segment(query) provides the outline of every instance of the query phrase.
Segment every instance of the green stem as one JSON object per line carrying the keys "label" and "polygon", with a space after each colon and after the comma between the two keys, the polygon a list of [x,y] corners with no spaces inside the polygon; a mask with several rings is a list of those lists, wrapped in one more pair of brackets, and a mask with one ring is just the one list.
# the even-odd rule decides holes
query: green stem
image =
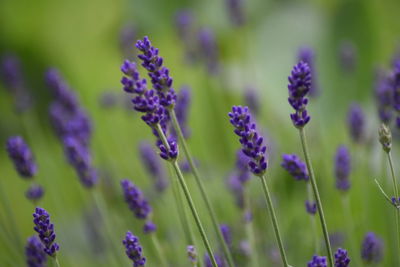
{"label": "green stem", "polygon": [[[316,221],[316,217],[314,213],[314,215],[310,214],[310,219],[314,234],[315,250],[317,255],[319,255],[320,246],[319,245],[319,240],[318,235]],[[314,201],[312,193],[312,188],[310,183],[308,181],[307,184],[307,194],[309,203],[314,202]]]}
{"label": "green stem", "polygon": [[280,252],[280,253],[284,267],[289,267],[285,252],[282,240],[280,233],[276,216],[272,201],[268,187],[265,177],[265,175],[261,175],[260,178],[262,182],[264,192],[267,204],[268,209],[272,222],[275,235],[278,245]]}
{"label": "green stem", "polygon": [[380,190],[385,199],[392,205],[393,205],[392,201],[385,192],[377,180],[378,179],[374,179],[374,180],[376,184]]}
{"label": "green stem", "polygon": [[[393,163],[392,158],[390,151],[386,153],[387,154],[389,162],[392,179],[393,180],[394,192],[396,199],[398,200],[399,195],[398,190],[397,181],[395,175]],[[397,208],[396,207],[395,214],[396,220],[397,238],[398,251],[400,251],[400,210]],[[398,257],[399,263],[400,261]],[[400,258],[400,253],[399,256]]]}
{"label": "green stem", "polygon": [[227,260],[230,267],[235,267],[232,255],[219,228],[218,220],[217,219],[216,214],[212,206],[207,194],[203,183],[201,179],[198,171],[185,140],[182,131],[180,127],[174,110],[170,110],[171,117],[173,126],[178,135],[181,146],[182,145],[186,158],[188,161],[196,182],[201,194],[201,196],[206,205],[207,210],[211,218],[212,224],[219,240]]}
{"label": "green stem", "polygon": [[259,266],[257,248],[256,244],[255,237],[254,225],[253,220],[247,221],[246,216],[253,211],[251,211],[250,199],[247,192],[248,191],[246,187],[244,187],[244,193],[243,191],[244,197],[244,198],[243,220],[245,220],[245,228],[248,241],[249,241],[250,251],[253,254],[249,256],[250,263],[251,261],[250,266],[255,266],[253,267]]}
{"label": "green stem", "polygon": [[151,239],[154,247],[158,255],[162,266],[167,267],[168,265],[164,252],[157,237],[155,233],[151,233]]}
{"label": "green stem", "polygon": [[57,256],[54,256],[54,262],[56,267],[60,267],[60,266]]}
{"label": "green stem", "polygon": [[[179,181],[193,216],[201,236],[204,244],[211,260],[213,267],[218,267],[217,263],[205,232],[201,222],[197,211],[186,183],[177,161],[170,161],[175,170]],[[168,141],[159,124],[155,124],[155,128],[161,140],[164,145],[168,150],[170,149]]]}
{"label": "green stem", "polygon": [[304,128],[299,128],[299,132],[302,146],[305,158],[306,163],[309,173],[310,177],[310,181],[313,189],[314,197],[317,203],[318,212],[323,233],[325,243],[328,256],[329,265],[332,267],[334,266],[334,263],[332,253],[327,226],[326,221],[324,215],[322,204],[319,193],[310,158],[308,150]]}

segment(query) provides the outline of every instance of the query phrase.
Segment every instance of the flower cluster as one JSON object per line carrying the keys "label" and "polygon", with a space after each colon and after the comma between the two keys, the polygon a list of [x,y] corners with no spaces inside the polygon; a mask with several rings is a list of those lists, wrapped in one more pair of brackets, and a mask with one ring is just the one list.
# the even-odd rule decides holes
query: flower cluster
{"label": "flower cluster", "polygon": [[26,262],[28,267],[42,267],[46,266],[47,259],[46,254],[44,251],[44,247],[40,241],[36,236],[31,236],[33,237],[28,238],[25,248]]}
{"label": "flower cluster", "polygon": [[91,155],[89,146],[92,130],[90,119],[84,110],[80,105],[76,96],[66,83],[62,78],[57,70],[53,69],[49,69],[46,73],[45,78],[47,84],[53,94],[54,98],[49,111],[51,120],[54,130],[61,141],[64,148],[65,154],[69,162],[74,168],[83,185],[88,188],[94,187],[98,180],[97,173],[91,162]]}
{"label": "flower cluster", "polygon": [[372,232],[370,232],[366,234],[362,243],[361,254],[362,259],[366,262],[369,263],[373,263],[371,262],[377,263],[381,261],[383,257],[383,245],[382,240],[378,237]]}
{"label": "flower cluster", "polygon": [[59,245],[58,244],[54,242],[56,237],[56,235],[54,231],[54,226],[50,221],[50,216],[45,209],[37,207],[34,214],[33,215],[34,219],[33,221],[35,225],[34,229],[38,234],[39,238],[41,241],[44,247],[44,252],[50,256],[54,257],[59,249]]}
{"label": "flower cluster", "polygon": [[336,252],[334,256],[335,258],[335,267],[348,267],[350,262],[350,258],[348,257],[348,253],[345,249],[339,248]]}
{"label": "flower cluster", "polygon": [[13,161],[15,168],[22,177],[27,178],[32,178],[36,174],[37,170],[37,166],[34,161],[32,153],[30,149],[21,136],[15,136],[9,138],[6,145],[9,157]]}
{"label": "flower cluster", "polygon": [[288,171],[290,175],[294,178],[299,181],[301,180],[308,181],[309,177],[306,165],[296,154],[284,154],[282,157],[282,161],[281,165],[284,169]]}
{"label": "flower cluster", "polygon": [[335,169],[334,171],[336,179],[336,185],[337,189],[342,191],[346,191],[350,188],[350,184],[349,177],[351,169],[351,161],[350,154],[346,146],[342,145],[340,145],[337,149],[335,157]]}
{"label": "flower cluster", "polygon": [[308,100],[305,96],[309,93],[311,86],[311,70],[308,64],[303,62],[299,62],[298,64],[294,66],[289,77],[288,76],[289,83],[288,87],[289,95],[288,101],[295,111],[296,112],[290,115],[293,123],[295,127],[300,128],[304,127],[310,120],[310,117],[307,112],[306,107]]}
{"label": "flower cluster", "polygon": [[139,239],[135,236],[129,231],[128,231],[125,238],[122,242],[125,247],[125,252],[129,259],[133,260],[133,266],[136,267],[144,266],[146,262],[146,258],[143,255],[142,247],[139,243]]}
{"label": "flower cluster", "polygon": [[[138,219],[143,219],[148,220],[152,209],[150,205],[139,188],[134,185],[131,181],[125,179],[121,181],[121,185],[126,203],[127,203],[130,209]],[[144,232],[148,233],[151,232],[155,232],[156,228],[155,224],[149,221],[144,225]]]}
{"label": "flower cluster", "polygon": [[363,111],[359,105],[355,103],[353,103],[350,107],[348,112],[347,119],[347,123],[350,135],[350,136],[354,142],[359,143],[363,142],[365,127],[365,115],[364,115]]}
{"label": "flower cluster", "polygon": [[263,138],[258,133],[256,129],[256,124],[252,122],[250,113],[248,107],[237,106],[233,106],[231,112],[229,112],[230,122],[235,128],[234,133],[240,137],[239,140],[242,146],[242,150],[245,155],[249,158],[248,165],[252,173],[259,176],[263,175],[266,170],[267,166],[266,155],[266,147],[263,143]]}
{"label": "flower cluster", "polygon": [[141,40],[137,40],[136,47],[143,53],[138,55],[138,58],[142,61],[142,65],[148,72],[149,77],[151,78],[151,82],[159,97],[161,105],[167,108],[173,108],[175,104],[177,97],[175,92],[172,86],[173,80],[170,76],[169,69],[163,66],[163,58],[157,54],[159,54],[159,50],[152,45],[148,37],[146,36]]}
{"label": "flower cluster", "polygon": [[142,144],[141,142],[139,149],[140,153],[140,157],[148,173],[154,178],[155,182],[155,187],[157,191],[162,192],[165,190],[168,185],[168,179],[167,181],[165,170],[159,159],[157,155],[153,149],[151,144],[143,142]]}
{"label": "flower cluster", "polygon": [[314,255],[311,261],[308,262],[307,267],[327,267],[327,260],[325,256],[320,256]]}
{"label": "flower cluster", "polygon": [[298,61],[307,63],[309,65],[311,74],[311,84],[309,92],[310,96],[315,96],[317,95],[319,91],[317,78],[315,64],[315,55],[314,50],[310,47],[304,46],[299,49],[298,54]]}

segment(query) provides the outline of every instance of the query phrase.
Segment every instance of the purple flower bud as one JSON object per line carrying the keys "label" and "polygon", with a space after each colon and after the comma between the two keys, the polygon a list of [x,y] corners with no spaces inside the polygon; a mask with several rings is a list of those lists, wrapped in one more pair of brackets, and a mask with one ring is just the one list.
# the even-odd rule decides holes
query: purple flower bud
{"label": "purple flower bud", "polygon": [[320,256],[314,255],[311,261],[309,261],[307,267],[327,267],[327,260],[325,256]]}
{"label": "purple flower bud", "polygon": [[218,49],[214,34],[214,32],[209,28],[203,28],[199,30],[198,34],[198,38],[200,54],[201,58],[203,58],[207,67],[208,73],[216,75],[219,71],[220,66],[219,65],[218,53]]}
{"label": "purple flower bud", "polygon": [[307,200],[305,203],[306,211],[311,215],[315,215],[317,211],[317,204],[315,202],[311,202]]}
{"label": "purple flower bud", "polygon": [[44,247],[40,241],[36,236],[33,236],[29,238],[28,237],[25,249],[26,262],[28,267],[45,267],[46,265],[47,259],[46,254],[44,251]]}
{"label": "purple flower bud", "polygon": [[59,245],[55,242],[54,243],[56,235],[54,231],[54,226],[50,221],[50,216],[47,212],[47,211],[39,207],[37,207],[34,214],[33,215],[34,219],[33,221],[35,225],[34,229],[38,234],[38,236],[44,246],[44,252],[50,256],[55,257],[56,253],[59,249]]}
{"label": "purple flower bud", "polygon": [[146,259],[143,255],[142,247],[139,243],[139,239],[135,236],[129,231],[128,231],[125,238],[122,242],[125,247],[125,252],[129,259],[133,260],[133,266],[136,267],[145,266],[146,260]]}
{"label": "purple flower bud", "polygon": [[335,256],[335,267],[348,267],[350,262],[350,257],[349,259],[348,254],[346,250],[341,248],[339,248],[336,252],[334,256]]}
{"label": "purple flower bud", "polygon": [[306,107],[308,100],[306,96],[309,92],[311,88],[311,70],[308,64],[303,62],[299,62],[298,64],[294,66],[290,76],[288,77],[289,83],[288,87],[289,95],[288,101],[295,111],[295,113],[289,114],[295,127],[300,128],[304,127],[310,120],[310,117],[307,112]]}
{"label": "purple flower bud", "polygon": [[36,174],[37,170],[37,166],[34,161],[33,156],[30,149],[21,136],[15,136],[9,138],[7,142],[6,147],[9,157],[13,161],[15,168],[20,175],[24,178],[32,178]]}
{"label": "purple flower bud", "polygon": [[294,178],[299,181],[301,180],[308,181],[309,177],[306,165],[297,155],[293,154],[285,154],[282,156],[283,160],[281,166],[288,171],[290,175]]}
{"label": "purple flower bud", "polygon": [[383,241],[372,232],[368,232],[364,238],[362,245],[361,252],[361,256],[364,261],[368,263],[378,263],[382,260],[383,256]]}
{"label": "purple flower bud", "polygon": [[335,171],[334,169],[336,180],[336,185],[337,189],[342,191],[346,191],[350,188],[350,184],[349,177],[351,169],[351,159],[350,154],[346,146],[342,145],[337,148],[337,151],[335,157]]}
{"label": "purple flower bud", "polygon": [[25,194],[26,198],[34,202],[35,202],[41,199],[44,194],[44,190],[42,186],[34,184],[32,184],[26,192]]}
{"label": "purple flower bud", "polygon": [[177,159],[178,153],[178,146],[177,142],[173,139],[169,139],[168,141],[169,147],[168,149],[160,140],[157,145],[160,151],[160,157],[168,161],[173,161]]}
{"label": "purple flower bud", "polygon": [[361,108],[358,104],[354,103],[350,106],[348,113],[347,119],[347,123],[350,135],[353,141],[357,143],[361,143],[363,141],[365,129],[365,116]]}
{"label": "purple flower bud", "polygon": [[189,245],[188,247],[187,245],[187,254],[189,259],[192,264],[193,262],[193,265],[196,265],[198,260],[197,259],[198,256],[195,248],[193,245]]}
{"label": "purple flower bud", "polygon": [[147,219],[152,210],[152,209],[148,202],[145,198],[143,194],[138,187],[137,187],[130,181],[126,179],[125,179],[121,181],[121,185],[123,192],[125,200],[131,210],[138,219]]}
{"label": "purple flower bud", "polygon": [[234,133],[240,137],[239,140],[242,146],[242,150],[244,154],[248,157],[248,165],[252,173],[256,175],[263,175],[266,170],[267,166],[266,155],[266,147],[263,143],[263,137],[260,136],[256,130],[256,124],[252,122],[250,114],[248,107],[237,106],[233,106],[232,111],[227,114],[230,118],[230,122],[235,128]]}
{"label": "purple flower bud", "polygon": [[155,182],[155,187],[157,191],[162,192],[165,190],[168,185],[168,179],[167,181],[165,170],[163,165],[159,158],[155,152],[152,146],[148,143],[144,142],[140,144],[140,157],[148,173],[151,175]]}
{"label": "purple flower bud", "polygon": [[226,244],[230,247],[231,245],[232,247],[232,235],[230,227],[226,224],[220,224],[220,230],[222,234]]}
{"label": "purple flower bud", "polygon": [[298,61],[301,62],[307,63],[310,69],[311,75],[311,84],[309,92],[309,94],[311,97],[315,96],[319,93],[319,89],[316,72],[315,63],[315,54],[314,50],[310,47],[301,47],[298,52]]}

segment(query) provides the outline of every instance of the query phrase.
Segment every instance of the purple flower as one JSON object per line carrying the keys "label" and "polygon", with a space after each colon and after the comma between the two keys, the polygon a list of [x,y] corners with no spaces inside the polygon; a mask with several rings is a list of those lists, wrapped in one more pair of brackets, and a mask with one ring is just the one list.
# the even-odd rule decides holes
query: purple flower
{"label": "purple flower", "polygon": [[70,164],[74,167],[81,182],[85,187],[90,188],[94,186],[97,183],[98,179],[97,171],[95,169],[92,165],[90,152],[89,152],[87,147],[81,144],[79,140],[73,136],[66,136],[63,140],[64,150]]}
{"label": "purple flower", "polygon": [[351,161],[350,154],[346,146],[342,145],[340,145],[337,149],[335,157],[335,171],[334,169],[336,180],[336,185],[337,189],[342,191],[346,191],[350,188],[350,184],[349,177],[351,169]]}
{"label": "purple flower", "polygon": [[241,26],[243,25],[245,21],[245,17],[243,4],[243,0],[226,0],[226,5],[229,16],[231,21],[233,25],[237,26]]}
{"label": "purple flower", "polygon": [[377,263],[381,261],[383,257],[383,245],[382,240],[378,237],[372,232],[368,232],[364,238],[362,245],[361,252],[361,256],[364,261],[368,263],[373,263],[371,262]]}
{"label": "purple flower", "polygon": [[204,59],[207,69],[210,74],[217,74],[219,71],[220,65],[219,67],[218,56],[218,49],[214,34],[214,32],[209,28],[201,28],[198,33],[198,37],[200,57]]}
{"label": "purple flower", "polygon": [[341,248],[339,248],[336,252],[334,256],[335,256],[335,267],[348,267],[350,262],[350,257],[349,259],[348,254],[346,250]]}
{"label": "purple flower", "polygon": [[220,230],[224,238],[225,242],[229,247],[232,246],[232,235],[230,227],[226,224],[220,224]]}
{"label": "purple flower", "polygon": [[354,103],[350,106],[347,117],[347,123],[350,135],[353,141],[357,143],[361,143],[363,141],[365,129],[365,116],[362,109],[361,108],[358,104]]}
{"label": "purple flower", "polygon": [[309,261],[307,267],[327,267],[327,261],[325,256],[320,256],[314,255],[311,261]]}
{"label": "purple flower", "polygon": [[379,118],[380,118],[381,122],[385,123],[389,123],[391,121],[393,113],[393,92],[391,80],[389,75],[388,75],[383,71],[379,71],[376,78],[375,87],[375,97],[377,105]]}
{"label": "purple flower", "polygon": [[189,245],[188,247],[187,245],[187,254],[190,261],[190,262],[194,264],[194,265],[197,264],[197,253],[195,247],[193,245]]}
{"label": "purple flower", "polygon": [[[187,138],[190,136],[190,131],[188,128],[187,124],[188,110],[190,105],[191,99],[191,92],[189,87],[185,86],[184,87],[183,86],[178,94],[178,96],[175,108],[176,116],[182,131],[184,137]],[[177,136],[175,132],[174,128],[171,128],[172,134],[173,136]]]}
{"label": "purple flower", "polygon": [[344,41],[340,44],[339,51],[339,60],[341,67],[344,72],[353,72],[356,66],[357,55],[357,51],[355,46],[353,42],[349,41]]}
{"label": "purple flower", "polygon": [[[225,262],[221,256],[220,256],[216,253],[214,253],[214,257],[216,261],[218,267],[226,267]],[[209,253],[205,253],[204,258],[204,263],[205,267],[213,267],[211,260],[208,254]]]}
{"label": "purple flower", "polygon": [[153,149],[152,145],[148,143],[144,142],[142,143],[141,143],[139,148],[140,152],[140,157],[148,173],[154,178],[155,182],[155,187],[157,191],[162,192],[165,190],[168,185],[168,179],[167,181],[165,170],[159,158]]}
{"label": "purple flower", "polygon": [[159,49],[152,46],[149,39],[146,35],[142,40],[138,40],[136,44],[137,49],[143,53],[138,55],[138,57],[142,62],[142,65],[147,71],[154,89],[155,89],[160,100],[161,105],[167,108],[173,108],[175,104],[177,97],[175,92],[172,86],[173,80],[169,73],[169,69],[163,66],[163,58],[157,54],[159,54]]}
{"label": "purple flower", "polygon": [[311,96],[315,96],[319,93],[319,89],[316,72],[315,63],[315,55],[314,50],[310,47],[304,46],[299,49],[298,54],[298,61],[301,62],[307,63],[310,69],[311,75],[311,84],[309,94]]}
{"label": "purple flower", "polygon": [[168,139],[169,148],[168,148],[160,141],[158,141],[157,145],[160,151],[159,156],[165,160],[169,161],[173,161],[177,159],[178,153],[178,145],[176,141],[172,138]]}
{"label": "purple flower", "polygon": [[26,192],[25,195],[28,199],[34,201],[34,202],[40,200],[42,197],[44,193],[44,190],[42,186],[34,184],[32,184]]}
{"label": "purple flower", "polygon": [[32,153],[30,149],[21,136],[13,136],[8,139],[6,146],[7,151],[10,158],[13,162],[16,170],[23,178],[32,178],[36,174],[37,170],[37,166],[34,161]]}
{"label": "purple flower", "polygon": [[248,165],[252,173],[259,176],[263,175],[266,170],[267,166],[266,155],[266,147],[263,143],[263,138],[258,133],[256,129],[256,124],[252,122],[250,114],[248,107],[237,106],[233,106],[231,112],[229,112],[230,122],[235,128],[234,133],[240,137],[239,140],[242,146],[242,150],[244,154],[248,157]]}
{"label": "purple flower", "polygon": [[146,260],[146,259],[143,255],[142,247],[139,243],[139,239],[135,236],[129,231],[128,231],[125,238],[122,242],[125,247],[125,252],[129,259],[133,260],[133,266],[136,267],[145,266]]}
{"label": "purple flower", "polygon": [[307,200],[305,203],[306,211],[311,215],[315,215],[317,211],[317,204],[315,202],[311,202]]}
{"label": "purple flower", "polygon": [[54,243],[56,235],[54,231],[54,226],[50,221],[50,216],[45,209],[38,207],[37,207],[34,214],[33,215],[34,219],[33,221],[35,225],[34,229],[38,234],[39,238],[44,246],[44,252],[50,256],[55,257],[56,253],[59,249],[59,245],[55,242]]}
{"label": "purple flower", "polygon": [[308,181],[309,177],[306,165],[297,155],[293,154],[284,154],[282,157],[283,160],[281,164],[282,167],[289,172],[290,175],[294,178],[299,181],[301,180]]}
{"label": "purple flower", "polygon": [[296,112],[290,115],[290,116],[295,127],[300,128],[304,127],[310,120],[310,117],[307,112],[306,107],[308,100],[306,96],[309,92],[311,88],[311,70],[308,64],[303,62],[300,62],[292,68],[291,76],[288,77],[289,83],[288,87],[289,95],[288,101],[295,111]]}
{"label": "purple flower", "polygon": [[28,237],[25,249],[26,262],[28,267],[42,267],[46,266],[47,259],[46,254],[44,251],[44,247],[40,241],[36,236],[33,236],[29,238]]}

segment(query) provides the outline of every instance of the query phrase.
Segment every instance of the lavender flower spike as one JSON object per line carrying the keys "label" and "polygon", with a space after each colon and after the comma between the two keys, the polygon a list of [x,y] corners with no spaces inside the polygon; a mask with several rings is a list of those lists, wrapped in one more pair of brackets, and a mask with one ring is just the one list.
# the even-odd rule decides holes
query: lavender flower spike
{"label": "lavender flower spike", "polygon": [[353,103],[350,107],[349,111],[348,112],[347,123],[350,135],[350,136],[354,142],[359,143],[363,142],[365,127],[365,116],[361,108],[358,104]]}
{"label": "lavender flower spike", "polygon": [[240,137],[239,140],[242,146],[242,150],[245,155],[249,158],[248,165],[252,173],[258,176],[262,176],[265,172],[267,168],[266,153],[266,147],[263,143],[263,138],[258,133],[256,129],[256,124],[251,121],[251,116],[248,107],[237,106],[233,106],[231,112],[229,112],[230,122],[235,128],[234,133]]}
{"label": "lavender flower spike", "polygon": [[144,142],[142,143],[141,143],[139,148],[140,152],[140,157],[148,173],[154,178],[155,182],[155,187],[157,191],[162,192],[165,190],[168,185],[168,181],[166,177],[165,169],[156,153],[153,148],[151,144]]}
{"label": "lavender flower spike", "polygon": [[383,256],[383,244],[381,239],[376,236],[373,232],[368,232],[370,233],[367,233],[362,243],[361,254],[362,259],[366,262],[369,263],[378,263],[382,260]]}
{"label": "lavender flower spike", "polygon": [[342,145],[337,148],[337,151],[335,157],[335,169],[336,185],[337,189],[342,191],[346,191],[350,188],[350,184],[349,177],[351,169],[351,161],[350,154],[346,146]]}
{"label": "lavender flower spike", "polygon": [[28,199],[33,201],[33,202],[37,201],[41,199],[44,193],[44,190],[42,186],[36,184],[32,184],[26,192],[25,195]]}
{"label": "lavender flower spike", "polygon": [[349,259],[348,254],[346,250],[341,248],[339,248],[336,252],[334,256],[335,256],[335,267],[348,267],[350,262],[350,257]]}
{"label": "lavender flower spike", "polygon": [[299,181],[301,180],[308,181],[309,179],[307,168],[304,162],[302,162],[300,158],[297,155],[293,154],[285,154],[282,156],[283,162],[282,160],[281,166],[288,171],[290,175],[294,178]]}
{"label": "lavender flower spike", "polygon": [[44,251],[44,247],[40,241],[36,236],[31,236],[33,237],[28,238],[25,248],[26,262],[28,267],[45,267],[46,265],[47,259],[46,255]]}
{"label": "lavender flower spike", "polygon": [[31,178],[35,175],[37,171],[37,167],[34,161],[32,153],[30,149],[21,136],[15,136],[9,138],[6,145],[7,151],[10,158],[13,161],[15,168],[20,175],[25,178]]}
{"label": "lavender flower spike", "polygon": [[308,262],[307,267],[327,267],[327,260],[325,256],[320,256],[314,255],[311,261]]}
{"label": "lavender flower spike", "polygon": [[138,55],[138,59],[142,60],[142,66],[147,70],[152,83],[153,87],[157,92],[160,99],[160,104],[167,108],[173,108],[175,104],[177,97],[175,92],[172,86],[173,81],[169,74],[169,70],[163,64],[163,58],[159,56],[159,49],[151,45],[150,39],[146,36],[141,40],[137,41],[136,46],[142,53]]}
{"label": "lavender flower spike", "polygon": [[311,73],[311,85],[310,90],[309,92],[310,96],[316,96],[319,92],[317,77],[316,73],[315,62],[315,55],[314,50],[310,47],[306,46],[299,48],[298,55],[298,61],[301,61],[306,63],[309,65]]}
{"label": "lavender flower spike", "polygon": [[295,113],[291,114],[290,116],[295,127],[300,128],[304,127],[310,120],[310,117],[307,112],[306,107],[308,100],[306,96],[309,92],[311,88],[311,70],[308,64],[303,62],[299,62],[298,64],[294,66],[290,76],[288,77],[289,83],[288,87],[289,95],[288,99],[289,103],[294,109]]}
{"label": "lavender flower spike", "polygon": [[129,259],[133,260],[133,266],[136,267],[145,266],[146,260],[146,259],[143,255],[142,247],[139,243],[139,239],[135,236],[129,231],[128,231],[125,238],[122,242],[125,247],[125,252]]}
{"label": "lavender flower spike", "polygon": [[54,231],[54,226],[50,221],[50,216],[45,209],[38,207],[37,207],[34,214],[33,215],[34,219],[33,221],[35,225],[34,229],[38,234],[39,237],[41,241],[44,246],[44,252],[50,256],[55,258],[56,254],[56,253],[59,249],[59,245],[55,242],[54,243],[56,235]]}

